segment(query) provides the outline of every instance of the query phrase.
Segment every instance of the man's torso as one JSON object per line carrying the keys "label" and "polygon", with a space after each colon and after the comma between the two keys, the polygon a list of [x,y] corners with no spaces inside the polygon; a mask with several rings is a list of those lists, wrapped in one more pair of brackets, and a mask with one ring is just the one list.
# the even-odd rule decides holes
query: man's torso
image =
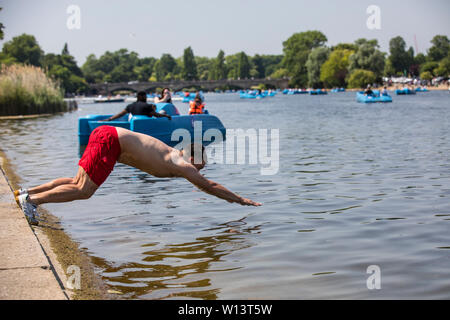
{"label": "man's torso", "polygon": [[156,177],[173,177],[181,175],[180,168],[180,164],[185,164],[184,160],[180,155],[180,151],[168,146],[159,140],[147,135],[130,131],[122,128],[116,127],[122,152],[118,160],[120,162],[135,167]]}

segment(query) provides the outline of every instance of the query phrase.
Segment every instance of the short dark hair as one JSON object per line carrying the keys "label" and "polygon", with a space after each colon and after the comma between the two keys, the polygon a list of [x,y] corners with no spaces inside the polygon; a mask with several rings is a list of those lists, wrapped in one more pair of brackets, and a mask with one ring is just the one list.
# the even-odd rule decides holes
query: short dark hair
{"label": "short dark hair", "polygon": [[202,144],[198,143],[192,143],[186,147],[188,153],[187,156],[192,157],[195,159],[195,152],[199,152],[200,151],[199,149],[201,145],[201,156],[202,161],[206,162],[207,161],[205,153],[205,148]]}
{"label": "short dark hair", "polygon": [[194,151],[198,151],[198,149],[201,145],[202,151],[202,157],[205,150],[205,147],[201,144],[195,143],[191,143],[190,146],[190,152],[191,152],[190,154],[192,155],[196,152]]}
{"label": "short dark hair", "polygon": [[137,93],[137,97],[147,97],[147,93],[145,91],[141,91]]}

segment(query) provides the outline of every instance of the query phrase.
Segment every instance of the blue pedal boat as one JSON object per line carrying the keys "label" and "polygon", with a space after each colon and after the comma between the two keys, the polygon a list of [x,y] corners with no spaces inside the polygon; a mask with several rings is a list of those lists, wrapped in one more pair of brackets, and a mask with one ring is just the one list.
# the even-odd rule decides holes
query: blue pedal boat
{"label": "blue pedal boat", "polygon": [[307,90],[295,89],[285,89],[283,92],[283,94],[291,95],[304,94],[308,94],[309,92]]}
{"label": "blue pedal boat", "polygon": [[260,93],[262,94],[258,94],[257,92],[249,91],[251,92],[240,92],[240,98],[243,99],[261,99],[266,97],[268,95],[263,92]]}
{"label": "blue pedal boat", "polygon": [[412,90],[408,88],[403,88],[405,89],[399,89],[395,90],[395,93],[398,95],[405,95],[416,94],[416,91],[414,90]]}
{"label": "blue pedal boat", "polygon": [[391,96],[389,95],[381,95],[379,91],[377,90],[373,90],[373,95],[365,95],[364,92],[357,92],[356,95],[357,101],[361,103],[388,103],[393,101]]}
{"label": "blue pedal boat", "polygon": [[311,95],[323,95],[328,94],[327,91],[319,89],[315,90],[310,90],[309,93]]}
{"label": "blue pedal boat", "polygon": [[[186,129],[190,134],[193,143],[194,141],[194,123],[199,133],[201,126],[201,135],[204,145],[206,146],[214,142],[226,141],[226,129],[220,120],[216,116],[208,114],[205,109],[205,114],[191,115],[180,115],[177,109],[173,104],[167,103],[158,103],[156,111],[159,113],[164,112],[168,115],[172,116],[172,120],[165,118],[157,118],[145,116],[133,116],[129,119],[128,114],[114,121],[103,122],[102,120],[107,119],[113,115],[89,115],[79,118],[78,123],[78,133],[80,146],[84,146],[88,144],[90,133],[99,126],[106,125],[121,127],[136,132],[142,133],[158,139],[172,147],[183,141],[183,138],[177,137],[172,141],[172,133],[177,129]],[[205,137],[205,132],[213,128],[217,131],[208,131],[208,137],[210,133],[212,138]]]}

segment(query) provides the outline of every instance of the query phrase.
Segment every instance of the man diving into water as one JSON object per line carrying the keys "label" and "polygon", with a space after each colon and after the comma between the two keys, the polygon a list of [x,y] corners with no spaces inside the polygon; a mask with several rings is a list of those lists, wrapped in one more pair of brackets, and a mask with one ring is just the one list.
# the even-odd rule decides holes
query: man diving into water
{"label": "man diving into water", "polygon": [[[116,161],[139,169],[156,177],[183,177],[203,191],[232,203],[238,203],[242,205],[257,206],[261,204],[239,196],[219,184],[205,178],[198,172],[206,165],[203,157],[204,147],[196,144],[191,144],[191,150],[178,150],[170,147],[159,140],[150,136],[130,131],[124,128],[108,126],[105,125],[97,128],[91,133],[87,147],[80,161],[77,175],[73,178],[60,178],[47,183],[27,190],[21,189],[14,192],[17,200],[24,212],[30,224],[38,225],[37,214],[37,205],[48,203],[68,202],[76,200],[89,199],[103,183],[111,173]],[[195,149],[202,147],[202,163],[194,162]]]}

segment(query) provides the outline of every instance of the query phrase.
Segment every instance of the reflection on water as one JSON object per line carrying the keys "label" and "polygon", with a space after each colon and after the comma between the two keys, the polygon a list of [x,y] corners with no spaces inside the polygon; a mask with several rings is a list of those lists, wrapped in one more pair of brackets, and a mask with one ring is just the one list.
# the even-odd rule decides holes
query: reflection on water
{"label": "reflection on water", "polygon": [[[450,236],[449,232],[450,210],[450,108],[448,92],[431,92],[421,95],[397,97],[391,105],[366,106],[355,102],[353,93],[331,94],[324,96],[282,96],[255,101],[240,100],[237,94],[207,95],[208,110],[220,118],[227,128],[280,129],[280,169],[275,176],[261,176],[259,166],[208,164],[203,171],[205,176],[244,196],[263,203],[263,207],[253,208],[229,204],[199,191],[184,180],[156,178],[121,164],[116,166],[110,177],[91,199],[65,204],[49,204],[44,207],[61,218],[65,230],[91,254],[100,274],[111,289],[121,292],[123,298],[142,299],[196,298],[203,299],[280,299],[341,298],[374,299],[409,298],[450,299]],[[6,152],[25,186],[38,185],[56,177],[76,175],[79,157],[77,118],[89,114],[112,114],[123,110],[124,104],[82,105],[76,112],[36,119],[0,121],[0,148]],[[382,276],[382,290],[367,290],[367,269],[370,265],[380,266]],[[181,113],[187,114],[187,105],[177,103]]]}
{"label": "reflection on water", "polygon": [[[141,245],[142,251],[142,259],[138,262],[131,262],[114,266],[105,261],[100,261],[96,264],[102,268],[102,275],[109,285],[128,298],[155,299],[161,299],[181,297],[208,299],[217,299],[221,288],[214,288],[209,277],[211,273],[231,271],[240,269],[242,267],[224,266],[224,258],[232,252],[251,247],[250,243],[242,236],[250,231],[241,227],[246,224],[242,220],[225,223],[213,229],[217,234],[213,236],[199,237],[189,243],[175,243],[159,248],[159,243],[152,242]],[[257,226],[251,230],[257,230]]]}

